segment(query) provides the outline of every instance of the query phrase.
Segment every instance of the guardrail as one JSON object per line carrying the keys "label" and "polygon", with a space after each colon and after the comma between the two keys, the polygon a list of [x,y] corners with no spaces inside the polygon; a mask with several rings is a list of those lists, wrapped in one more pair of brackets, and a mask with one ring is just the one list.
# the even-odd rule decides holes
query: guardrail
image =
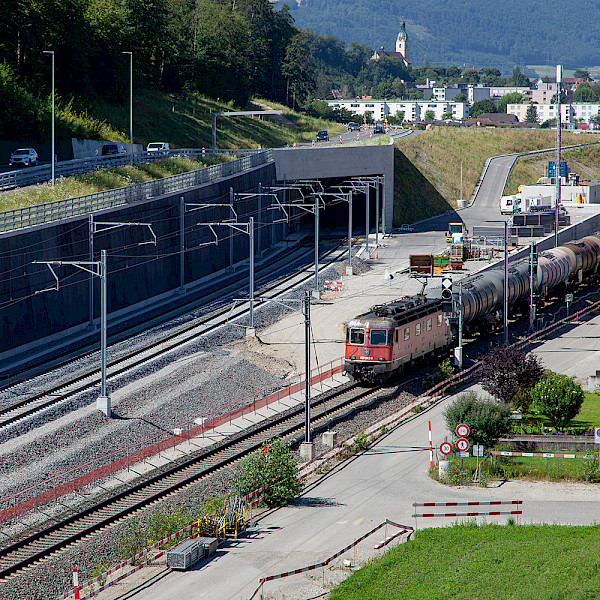
{"label": "guardrail", "polygon": [[[196,157],[214,154],[233,154],[242,156],[259,152],[259,150],[250,149],[244,150],[202,149],[183,149],[155,152],[139,152],[132,155],[128,153],[108,156],[96,156],[59,162],[55,163],[55,177],[63,177],[80,174],[100,169],[124,165],[145,163],[172,157]],[[11,171],[0,175],[0,190],[12,189],[16,187],[21,187],[51,180],[51,164],[44,165]]]}
{"label": "guardrail", "polygon": [[[0,232],[10,231],[57,220],[85,214],[129,203],[136,202],[172,192],[214,181],[273,161],[272,149],[258,151],[254,150],[237,151],[244,155],[236,160],[169,177],[88,195],[7,211],[0,213]],[[191,156],[202,156],[202,150],[186,151],[177,150],[176,154]],[[118,157],[109,165],[129,164],[129,159]],[[139,162],[146,162],[148,153],[143,153],[144,157],[140,157]],[[108,163],[96,164],[96,169],[106,167]],[[218,153],[230,153],[227,151],[214,151]],[[164,158],[164,155],[152,159]],[[87,159],[83,162],[94,162]]]}

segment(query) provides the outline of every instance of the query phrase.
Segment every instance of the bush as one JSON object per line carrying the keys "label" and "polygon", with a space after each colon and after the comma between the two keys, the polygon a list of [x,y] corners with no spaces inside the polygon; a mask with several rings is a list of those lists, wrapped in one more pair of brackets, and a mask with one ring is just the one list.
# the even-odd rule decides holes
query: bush
{"label": "bush", "polygon": [[444,416],[447,428],[451,431],[455,431],[457,424],[466,423],[470,429],[469,439],[472,444],[481,444],[490,449],[500,437],[510,436],[511,430],[511,424],[509,418],[510,412],[507,408],[489,400],[480,399],[475,392],[465,392],[457,397],[444,411]]}
{"label": "bush", "polygon": [[580,385],[576,383],[574,379],[565,375],[547,372],[544,377],[532,390],[532,397],[535,408],[542,414],[546,416],[552,425],[559,431],[563,431],[571,419],[577,415],[584,401],[584,394]]}
{"label": "bush", "polygon": [[297,459],[290,451],[289,444],[276,438],[265,442],[264,448],[254,453],[244,461],[236,477],[236,483],[242,496],[262,487],[267,487],[263,493],[263,503],[269,507],[285,506],[301,491],[302,483],[298,477],[297,468]]}

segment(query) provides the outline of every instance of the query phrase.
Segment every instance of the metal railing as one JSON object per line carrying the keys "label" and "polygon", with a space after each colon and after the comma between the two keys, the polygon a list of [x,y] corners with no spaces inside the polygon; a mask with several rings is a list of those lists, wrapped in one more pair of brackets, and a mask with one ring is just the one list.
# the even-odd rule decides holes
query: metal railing
{"label": "metal railing", "polygon": [[[228,162],[173,176],[78,197],[7,211],[0,213],[0,233],[85,214],[129,203],[133,203],[218,180],[273,161],[272,150],[260,150],[230,151],[235,156],[243,154],[241,158]],[[130,155],[121,155],[109,165],[129,164]],[[177,155],[202,156],[202,150],[185,151],[177,150]],[[146,162],[148,153],[143,153],[143,158],[138,153],[139,162]],[[104,162],[100,165],[96,164],[95,169],[108,166]],[[84,162],[93,163],[93,159],[83,159]],[[218,153],[229,153],[229,151],[214,151]]]}
{"label": "metal railing", "polygon": [[[202,149],[180,149],[167,151],[134,153],[132,157],[129,153],[105,156],[96,156],[59,162],[55,163],[55,174],[56,178],[82,174],[99,169],[109,168],[123,165],[138,164],[150,162],[167,158],[190,157],[198,157],[213,154],[233,154],[240,156],[257,153],[261,151],[253,149],[245,150]],[[0,175],[0,190],[11,189],[48,181],[51,179],[51,164],[26,168],[8,172]]]}

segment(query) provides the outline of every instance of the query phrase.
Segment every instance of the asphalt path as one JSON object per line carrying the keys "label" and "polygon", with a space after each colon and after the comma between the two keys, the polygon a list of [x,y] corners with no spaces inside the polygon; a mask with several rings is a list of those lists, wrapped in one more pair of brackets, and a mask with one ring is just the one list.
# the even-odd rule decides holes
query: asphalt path
{"label": "asphalt path", "polygon": [[[411,420],[383,437],[367,451],[340,465],[307,488],[294,505],[273,511],[265,515],[245,539],[234,542],[211,560],[186,573],[176,572],[167,573],[153,585],[135,593],[127,593],[127,598],[151,600],[169,600],[175,598],[226,600],[250,597],[262,577],[305,567],[325,559],[360,537],[387,518],[398,523],[422,528],[449,525],[456,519],[448,518],[413,519],[413,502],[437,502],[491,500],[524,500],[521,522],[579,524],[590,524],[597,520],[600,491],[596,485],[585,499],[579,500],[564,487],[554,494],[546,483],[521,485],[509,482],[489,488],[449,488],[429,479],[428,420],[433,422],[434,445],[439,444],[448,434],[443,425],[442,412],[448,400]],[[313,597],[315,583],[302,574],[268,583],[264,591],[272,597],[301,598]],[[359,546],[357,563],[384,552],[372,546],[386,536],[382,530]],[[508,516],[487,517],[487,522],[505,522]],[[354,559],[351,552],[337,560]]]}

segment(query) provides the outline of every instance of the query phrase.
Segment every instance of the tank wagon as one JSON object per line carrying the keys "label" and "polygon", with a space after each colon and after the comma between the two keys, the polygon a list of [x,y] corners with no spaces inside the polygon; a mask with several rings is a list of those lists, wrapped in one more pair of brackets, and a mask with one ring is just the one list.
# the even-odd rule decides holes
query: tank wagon
{"label": "tank wagon", "polygon": [[[349,321],[346,328],[345,370],[354,380],[371,383],[384,380],[420,359],[438,354],[453,345],[453,335],[450,316],[443,313],[441,300],[427,298],[422,294],[375,307]],[[508,278],[508,303],[513,309],[528,306],[532,280],[535,294],[542,298],[556,295],[573,288],[597,274],[600,264],[600,232],[538,254],[536,273],[531,278],[529,259],[521,259],[509,265]],[[487,330],[496,322],[501,322],[504,303],[504,268],[500,267],[467,277],[462,280],[462,302],[463,324],[466,330]],[[456,289],[453,298],[455,306],[460,301]]]}

